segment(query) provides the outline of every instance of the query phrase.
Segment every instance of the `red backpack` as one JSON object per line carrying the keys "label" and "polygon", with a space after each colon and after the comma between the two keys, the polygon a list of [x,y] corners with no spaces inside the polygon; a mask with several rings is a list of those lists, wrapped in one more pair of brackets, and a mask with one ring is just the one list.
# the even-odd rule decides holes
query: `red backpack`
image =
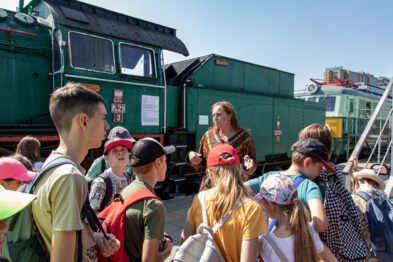
{"label": "red backpack", "polygon": [[143,199],[148,198],[152,198],[161,199],[155,195],[148,189],[142,189],[137,191],[130,194],[123,200],[121,196],[115,198],[114,202],[102,211],[98,216],[104,229],[105,233],[110,233],[114,235],[120,242],[120,246],[119,250],[114,253],[110,258],[106,258],[98,251],[98,262],[113,261],[126,262],[130,261],[127,253],[124,248],[125,234],[125,212],[128,207],[137,202]]}

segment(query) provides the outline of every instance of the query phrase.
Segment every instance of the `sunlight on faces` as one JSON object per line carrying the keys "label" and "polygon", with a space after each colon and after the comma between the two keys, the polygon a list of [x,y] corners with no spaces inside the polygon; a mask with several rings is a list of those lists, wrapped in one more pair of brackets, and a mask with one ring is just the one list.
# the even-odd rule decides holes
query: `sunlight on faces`
{"label": "sunlight on faces", "polygon": [[120,145],[109,150],[106,155],[104,155],[105,160],[109,163],[111,167],[122,167],[124,168],[127,164],[129,160],[129,152],[127,148],[127,147]]}
{"label": "sunlight on faces", "polygon": [[167,158],[165,154],[164,155],[158,158],[157,158],[156,162],[157,160],[160,164],[160,170],[159,168],[160,172],[159,179],[158,181],[164,181],[165,179],[165,177],[167,169],[167,165],[166,160]]}
{"label": "sunlight on faces", "polygon": [[323,168],[322,170],[323,164],[321,161],[317,161],[313,162],[311,158],[309,158],[309,157],[304,160],[304,165],[303,169],[304,174],[308,179],[312,180],[316,178],[321,174],[323,173]]}
{"label": "sunlight on faces", "polygon": [[97,148],[101,146],[102,142],[105,138],[106,132],[109,128],[109,126],[106,120],[105,119],[107,115],[106,108],[105,110],[105,105],[101,103],[99,103],[93,116],[89,118],[87,115],[87,119],[86,121],[87,125],[85,137],[89,143],[89,148]]}
{"label": "sunlight on faces", "polygon": [[2,185],[5,189],[9,190],[16,191],[18,190],[20,186],[22,186],[25,182],[17,180],[8,181],[2,180],[0,181],[0,185]]}
{"label": "sunlight on faces", "polygon": [[213,122],[216,127],[221,129],[221,128],[231,124],[232,115],[225,112],[225,111],[221,106],[217,106],[213,108],[212,112],[212,116]]}

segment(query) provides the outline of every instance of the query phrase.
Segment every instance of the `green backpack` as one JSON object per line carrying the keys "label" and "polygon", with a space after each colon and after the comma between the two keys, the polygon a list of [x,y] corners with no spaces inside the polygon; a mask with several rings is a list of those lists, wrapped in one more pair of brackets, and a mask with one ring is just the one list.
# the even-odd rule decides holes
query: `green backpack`
{"label": "green backpack", "polygon": [[[49,251],[46,249],[44,244],[38,233],[38,230],[33,219],[30,205],[20,212],[8,219],[7,223],[9,226],[9,230],[5,235],[4,241],[8,249],[8,255],[12,262],[22,262],[26,261],[33,262],[49,262]],[[41,170],[34,178],[30,185],[23,186],[19,191],[27,193],[32,193],[34,186],[46,171],[60,165],[67,164],[71,164],[79,168],[70,158],[63,156],[57,157],[44,164]],[[78,258],[82,256],[78,246]],[[80,235],[81,234],[77,234],[79,239]],[[81,262],[81,259],[77,260]]]}

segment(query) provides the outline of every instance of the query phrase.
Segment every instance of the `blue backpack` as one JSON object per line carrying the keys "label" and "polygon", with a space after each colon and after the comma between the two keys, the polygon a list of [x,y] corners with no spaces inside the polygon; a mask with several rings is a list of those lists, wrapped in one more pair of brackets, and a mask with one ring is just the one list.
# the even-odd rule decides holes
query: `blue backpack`
{"label": "blue backpack", "polygon": [[371,245],[371,253],[373,257],[384,262],[388,262],[392,261],[393,255],[393,205],[388,199],[379,196],[375,197],[372,197],[368,194],[364,192],[357,192],[356,195],[367,201],[366,210],[368,221],[370,235]]}

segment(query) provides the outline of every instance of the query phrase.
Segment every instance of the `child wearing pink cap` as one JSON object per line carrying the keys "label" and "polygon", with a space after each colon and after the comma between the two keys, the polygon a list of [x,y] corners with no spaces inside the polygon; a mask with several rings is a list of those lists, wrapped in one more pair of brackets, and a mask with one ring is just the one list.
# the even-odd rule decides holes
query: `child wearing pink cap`
{"label": "child wearing pink cap", "polygon": [[213,235],[215,243],[226,261],[255,261],[257,256],[258,236],[267,232],[266,224],[263,212],[259,204],[255,201],[248,199],[241,174],[241,168],[239,158],[235,149],[231,145],[222,144],[216,146],[209,152],[207,160],[207,174],[212,182],[213,188],[201,192],[195,196],[192,205],[187,214],[187,221],[184,226],[181,237],[181,242],[186,241],[188,237],[196,233],[198,228],[203,221],[202,201],[205,203],[206,217],[207,222],[210,227],[214,227],[220,221],[224,223]]}
{"label": "child wearing pink cap", "polygon": [[314,229],[309,220],[308,214],[298,198],[297,188],[294,182],[287,176],[279,174],[274,174],[265,179],[260,188],[259,194],[255,195],[255,199],[261,201],[263,209],[270,218],[276,219],[278,225],[275,231],[262,236],[259,240],[258,251],[264,261],[275,262],[285,261],[290,262],[310,262],[322,260],[327,261],[337,261],[330,251],[321,241],[318,234]]}
{"label": "child wearing pink cap", "polygon": [[12,158],[8,157],[0,158],[0,183],[5,189],[10,190],[17,191],[19,187],[25,183],[29,183],[34,177],[34,173],[26,169],[23,164],[16,160]]}

